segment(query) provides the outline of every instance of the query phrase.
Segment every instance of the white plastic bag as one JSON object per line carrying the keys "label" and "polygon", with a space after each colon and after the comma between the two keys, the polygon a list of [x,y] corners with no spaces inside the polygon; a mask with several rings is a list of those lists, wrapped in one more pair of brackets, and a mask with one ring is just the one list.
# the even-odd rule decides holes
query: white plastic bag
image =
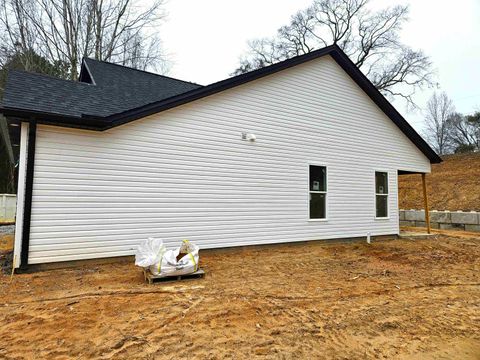
{"label": "white plastic bag", "polygon": [[137,251],[135,255],[135,265],[145,268],[155,264],[159,263],[163,257],[164,253],[166,252],[166,248],[161,239],[157,239],[150,237],[138,246]]}
{"label": "white plastic bag", "polygon": [[[152,274],[161,277],[183,275],[192,273],[198,270],[199,256],[199,247],[187,240],[183,240],[181,247],[173,250],[167,250],[161,241],[162,240],[150,238],[148,240],[140,245],[137,251],[135,264],[149,269]],[[179,258],[178,259],[179,254],[185,254]]]}
{"label": "white plastic bag", "polygon": [[[189,274],[198,270],[199,254],[199,247],[191,243],[187,240],[183,240],[182,246],[174,250],[169,250],[164,253],[161,264],[155,264],[150,266],[150,271],[153,275],[162,276],[172,276]],[[178,254],[185,254],[179,258],[178,258]]]}

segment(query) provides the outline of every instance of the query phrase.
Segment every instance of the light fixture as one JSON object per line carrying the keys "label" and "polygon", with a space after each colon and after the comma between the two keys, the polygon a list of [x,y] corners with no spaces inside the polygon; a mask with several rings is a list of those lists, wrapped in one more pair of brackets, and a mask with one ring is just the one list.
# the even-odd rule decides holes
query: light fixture
{"label": "light fixture", "polygon": [[256,135],[252,133],[242,132],[241,136],[242,140],[246,140],[252,142],[256,141]]}

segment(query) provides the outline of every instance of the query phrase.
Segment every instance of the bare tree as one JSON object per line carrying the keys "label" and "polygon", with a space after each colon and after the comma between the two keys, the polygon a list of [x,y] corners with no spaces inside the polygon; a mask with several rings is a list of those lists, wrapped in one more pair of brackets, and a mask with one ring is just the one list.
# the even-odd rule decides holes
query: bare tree
{"label": "bare tree", "polygon": [[465,117],[467,122],[469,123],[472,136],[472,140],[473,138],[475,142],[475,149],[476,151],[480,151],[480,111],[476,110],[473,114],[468,115]]}
{"label": "bare tree", "polygon": [[290,23],[280,28],[275,37],[249,41],[249,52],[241,58],[239,66],[233,74],[239,74],[269,65],[332,44],[337,44],[364,73],[381,92],[388,96],[399,96],[406,100],[408,104],[415,106],[412,97],[416,90],[432,84],[431,61],[420,51],[414,50],[400,42],[399,33],[408,16],[408,6],[397,6],[374,12],[368,11],[369,0],[314,0],[313,5],[292,16]]}
{"label": "bare tree", "polygon": [[11,162],[9,157],[4,139],[0,135],[0,175],[1,173],[0,180],[0,193],[10,193],[8,194],[16,193],[15,170],[15,166]]}
{"label": "bare tree", "polygon": [[451,141],[452,123],[451,119],[455,116],[455,109],[451,100],[450,100],[445,92],[438,94],[435,92],[427,103],[425,122],[425,135],[434,149],[439,154],[445,154],[451,151]]}
{"label": "bare tree", "polygon": [[4,45],[4,52],[16,48],[24,52],[30,50],[52,62],[61,61],[69,65],[70,79],[76,79],[82,57],[88,57],[132,66],[144,69],[148,67],[155,68],[166,61],[162,55],[160,41],[155,28],[165,16],[162,10],[163,0],[150,1],[148,7],[142,7],[129,0],[0,0],[0,35]]}
{"label": "bare tree", "polygon": [[465,115],[458,113],[453,113],[449,120],[451,126],[450,133],[450,139],[455,148],[455,152],[474,151],[480,149],[480,112],[470,115]]}

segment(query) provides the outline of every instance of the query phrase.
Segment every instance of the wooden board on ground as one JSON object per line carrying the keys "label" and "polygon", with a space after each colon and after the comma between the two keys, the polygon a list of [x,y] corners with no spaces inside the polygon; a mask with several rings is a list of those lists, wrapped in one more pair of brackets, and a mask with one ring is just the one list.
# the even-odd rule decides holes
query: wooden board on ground
{"label": "wooden board on ground", "polygon": [[204,277],[205,273],[203,269],[198,269],[198,270],[192,273],[183,275],[165,276],[167,277],[163,276],[154,275],[148,270],[144,270],[144,274],[145,280],[146,281],[150,284],[157,282],[176,281],[188,279],[200,278]]}

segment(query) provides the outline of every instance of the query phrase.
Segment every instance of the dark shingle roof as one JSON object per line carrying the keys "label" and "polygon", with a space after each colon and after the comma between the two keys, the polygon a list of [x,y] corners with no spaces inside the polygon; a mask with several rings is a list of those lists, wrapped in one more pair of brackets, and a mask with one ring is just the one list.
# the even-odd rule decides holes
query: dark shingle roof
{"label": "dark shingle roof", "polygon": [[111,115],[158,101],[202,87],[200,85],[130,68],[91,59],[85,59],[82,68],[82,73],[88,70],[88,74],[82,77],[88,79],[90,75],[93,79],[94,84],[84,82],[63,80],[49,76],[21,71],[10,71],[2,104],[5,108],[12,108],[37,111],[66,116],[80,117],[84,115],[103,117]]}

